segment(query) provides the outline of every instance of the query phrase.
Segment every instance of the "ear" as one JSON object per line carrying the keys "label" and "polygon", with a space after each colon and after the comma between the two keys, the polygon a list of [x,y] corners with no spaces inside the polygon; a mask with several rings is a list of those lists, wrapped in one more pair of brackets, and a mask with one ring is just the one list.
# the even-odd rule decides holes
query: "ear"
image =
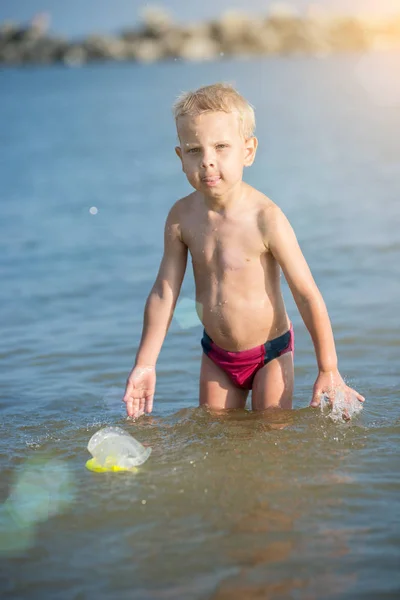
{"label": "ear", "polygon": [[255,158],[256,152],[258,146],[258,142],[257,138],[254,136],[245,141],[245,149],[244,166],[251,166],[253,163]]}
{"label": "ear", "polygon": [[182,171],[183,169],[183,164],[182,155],[182,151],[179,145],[175,147],[175,152],[179,158],[182,164]]}

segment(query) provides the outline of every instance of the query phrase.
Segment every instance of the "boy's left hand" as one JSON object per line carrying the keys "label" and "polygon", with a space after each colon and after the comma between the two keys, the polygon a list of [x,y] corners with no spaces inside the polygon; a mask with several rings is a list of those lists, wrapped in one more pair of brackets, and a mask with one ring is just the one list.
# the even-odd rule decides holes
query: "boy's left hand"
{"label": "boy's left hand", "polygon": [[[313,395],[310,406],[315,407],[320,406],[322,396],[326,396],[332,407],[336,399],[336,395],[339,391],[343,396],[346,402],[350,402],[353,395],[361,402],[365,402],[365,398],[356,391],[345,384],[338,370],[326,372],[320,371],[313,388]],[[350,418],[346,411],[344,411],[343,417],[348,419]]]}

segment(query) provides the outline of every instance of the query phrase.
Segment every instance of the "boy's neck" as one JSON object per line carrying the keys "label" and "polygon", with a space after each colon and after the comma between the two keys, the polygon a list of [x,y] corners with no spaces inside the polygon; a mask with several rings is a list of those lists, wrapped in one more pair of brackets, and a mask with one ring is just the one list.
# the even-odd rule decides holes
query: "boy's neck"
{"label": "boy's neck", "polygon": [[248,193],[249,186],[242,181],[240,181],[236,186],[227,192],[227,194],[220,196],[209,196],[202,194],[207,209],[219,213],[223,214],[240,204]]}

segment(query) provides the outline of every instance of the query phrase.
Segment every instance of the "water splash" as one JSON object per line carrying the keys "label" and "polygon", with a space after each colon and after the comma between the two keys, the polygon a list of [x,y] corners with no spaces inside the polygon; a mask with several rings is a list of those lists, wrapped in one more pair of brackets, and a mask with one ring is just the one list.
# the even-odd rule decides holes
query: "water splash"
{"label": "water splash", "polygon": [[342,390],[338,390],[335,395],[335,399],[332,406],[327,395],[323,395],[321,398],[320,408],[322,413],[328,416],[332,421],[336,423],[348,421],[361,412],[363,406],[354,393],[353,393],[347,398]]}

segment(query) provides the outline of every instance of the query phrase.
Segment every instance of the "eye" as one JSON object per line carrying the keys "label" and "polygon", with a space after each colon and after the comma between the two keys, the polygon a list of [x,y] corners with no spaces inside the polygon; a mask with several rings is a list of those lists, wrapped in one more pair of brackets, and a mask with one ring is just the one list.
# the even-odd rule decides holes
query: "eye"
{"label": "eye", "polygon": [[228,144],[218,144],[217,147],[217,149],[223,149],[228,148]]}
{"label": "eye", "polygon": [[186,151],[189,153],[196,153],[200,151],[200,149],[196,147],[192,148],[191,148]]}

